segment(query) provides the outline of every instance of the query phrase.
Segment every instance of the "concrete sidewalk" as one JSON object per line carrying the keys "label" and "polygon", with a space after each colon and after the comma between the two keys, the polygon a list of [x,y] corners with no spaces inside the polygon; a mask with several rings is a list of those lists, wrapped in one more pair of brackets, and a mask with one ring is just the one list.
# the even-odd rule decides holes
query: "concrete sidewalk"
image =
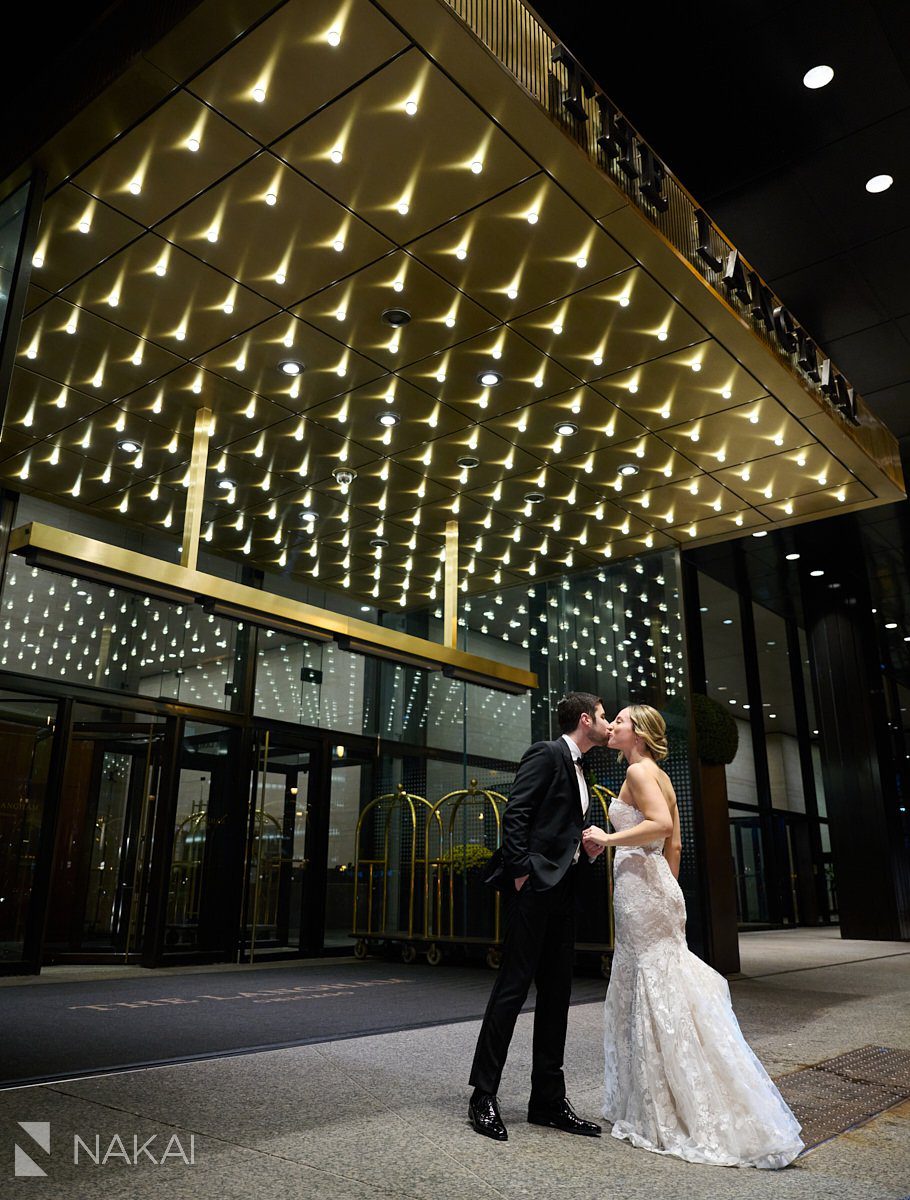
{"label": "concrete sidewalk", "polygon": [[[164,1067],[0,1093],[5,1148],[4,1197],[126,1198],[185,1197],[226,1200],[256,1197],[332,1200],[390,1196],[431,1200],[544,1197],[560,1200],[713,1200],[791,1197],[902,1200],[910,1195],[910,1102],[806,1154],[790,1168],[776,1173],[696,1166],[637,1150],[606,1135],[598,1143],[527,1125],[524,1120],[530,1064],[531,1016],[521,1016],[500,1095],[511,1140],[502,1146],[477,1137],[466,1124],[467,1073],[479,1024],[475,1022]],[[799,930],[743,936],[743,975],[730,983],[745,1036],[774,1075],[871,1043],[910,1049],[910,944],[841,942],[836,933]],[[582,1116],[598,1116],[602,1065],[600,1003],[572,1008],[566,1064],[570,1098]],[[14,1179],[14,1141],[48,1176]],[[50,1157],[16,1122],[50,1122]],[[114,1146],[106,1165],[95,1165],[82,1150],[79,1165],[73,1163],[73,1134],[102,1156]],[[139,1145],[155,1137],[133,1166],[135,1136]],[[168,1161],[154,1165],[169,1146]]]}

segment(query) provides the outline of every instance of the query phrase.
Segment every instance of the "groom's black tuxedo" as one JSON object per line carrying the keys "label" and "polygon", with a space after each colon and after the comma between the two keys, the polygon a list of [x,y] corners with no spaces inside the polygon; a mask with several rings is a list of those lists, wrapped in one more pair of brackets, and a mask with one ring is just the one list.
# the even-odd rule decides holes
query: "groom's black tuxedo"
{"label": "groom's black tuxedo", "polygon": [[539,892],[551,888],[561,880],[572,863],[579,846],[583,829],[592,823],[582,815],[577,774],[570,749],[565,739],[561,737],[555,741],[534,743],[522,758],[502,820],[502,847],[491,859],[492,872],[487,881],[503,891],[514,888],[514,879],[529,875],[528,886]]}
{"label": "groom's black tuxedo", "polygon": [[[561,738],[532,745],[521,760],[502,824],[502,848],[494,856],[488,882],[502,890],[505,916],[502,963],[486,1009],[469,1080],[477,1090],[496,1095],[516,1020],[534,980],[537,992],[534,1021],[531,1106],[545,1110],[566,1097],[562,1070],[574,955],[574,860],[587,819],[583,817],[577,772],[568,743]],[[514,881],[527,874],[528,880],[517,892]],[[587,857],[582,851],[580,861],[587,864]]]}

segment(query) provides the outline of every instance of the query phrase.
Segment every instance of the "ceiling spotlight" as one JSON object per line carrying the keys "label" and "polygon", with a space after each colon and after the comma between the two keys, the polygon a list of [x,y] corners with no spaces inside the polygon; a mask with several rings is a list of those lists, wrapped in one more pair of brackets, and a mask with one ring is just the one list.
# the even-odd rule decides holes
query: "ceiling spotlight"
{"label": "ceiling spotlight", "polygon": [[627,463],[619,466],[618,471],[619,475],[628,477],[638,474],[639,469],[635,464]]}
{"label": "ceiling spotlight", "polygon": [[289,360],[283,360],[278,363],[278,369],[283,373],[289,376],[297,376],[303,372],[304,368],[304,364],[296,360],[287,359]]}
{"label": "ceiling spotlight", "polygon": [[871,193],[879,193],[887,190],[893,185],[893,177],[887,174],[883,174],[872,177],[868,180],[865,186],[866,190]]}
{"label": "ceiling spotlight", "polygon": [[343,160],[343,150],[336,146],[330,153],[330,158],[333,163],[340,164]]}
{"label": "ceiling spotlight", "polygon": [[418,103],[412,98],[407,100],[404,106],[405,111],[408,115],[412,116],[416,114],[418,110]]}
{"label": "ceiling spotlight", "polygon": [[754,531],[751,535],[756,538],[764,537],[768,535],[768,531],[764,530]]}
{"label": "ceiling spotlight", "polygon": [[525,494],[523,498],[527,504],[535,505],[543,502],[546,498],[544,493],[537,491],[532,491]]}
{"label": "ceiling spotlight", "polygon": [[349,468],[337,468],[333,473],[333,477],[342,488],[348,487],[356,477],[356,472]]}
{"label": "ceiling spotlight", "polygon": [[810,576],[815,577],[820,577],[824,575],[824,571],[820,569],[810,571]]}
{"label": "ceiling spotlight", "polygon": [[124,439],[117,443],[119,449],[125,453],[130,454],[138,454],[142,448],[141,443],[133,439]]}
{"label": "ceiling spotlight", "polygon": [[318,515],[315,510],[304,508],[299,512],[299,519],[303,522],[312,522],[316,520]]}
{"label": "ceiling spotlight", "polygon": [[472,173],[476,174],[480,174],[483,169],[483,165],[482,161],[478,160],[474,160],[471,164],[471,169]]}
{"label": "ceiling spotlight", "polygon": [[336,47],[340,44],[341,38],[340,32],[336,29],[331,29],[326,36],[326,40],[329,45]]}
{"label": "ceiling spotlight", "polygon": [[568,422],[558,422],[555,426],[555,432],[562,437],[567,437],[575,435],[578,431],[578,427],[574,423]]}
{"label": "ceiling spotlight", "polygon": [[819,65],[808,70],[803,77],[803,82],[805,87],[812,90],[820,89],[830,83],[834,76],[834,71],[830,66],[824,65]]}
{"label": "ceiling spotlight", "polygon": [[464,469],[472,469],[478,467],[480,460],[476,456],[466,455],[458,458],[456,462],[458,466]]}
{"label": "ceiling spotlight", "polygon": [[480,384],[485,387],[493,387],[498,385],[502,380],[502,376],[499,372],[491,370],[485,370],[478,374],[477,379]]}
{"label": "ceiling spotlight", "polygon": [[794,553],[789,553],[785,556],[787,561],[795,561],[800,559],[800,553],[792,552]]}
{"label": "ceiling spotlight", "polygon": [[382,312],[381,317],[382,322],[394,328],[398,328],[405,325],[411,321],[411,313],[402,308],[390,308]]}
{"label": "ceiling spotlight", "polygon": [[389,540],[383,537],[377,537],[370,538],[369,544],[371,547],[378,548],[384,548],[389,546],[390,544]]}
{"label": "ceiling spotlight", "polygon": [[391,427],[400,423],[401,418],[397,413],[390,411],[384,411],[377,416],[377,420],[382,426]]}
{"label": "ceiling spotlight", "polygon": [[235,482],[229,478],[222,478],[218,480],[217,486],[220,490],[229,491],[233,491],[236,487]]}

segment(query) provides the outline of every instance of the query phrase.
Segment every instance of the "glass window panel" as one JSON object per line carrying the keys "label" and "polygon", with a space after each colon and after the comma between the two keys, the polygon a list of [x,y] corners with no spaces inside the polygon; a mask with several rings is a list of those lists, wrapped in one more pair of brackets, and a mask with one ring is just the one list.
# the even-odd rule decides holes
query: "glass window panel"
{"label": "glass window panel", "polygon": [[180,756],[177,804],[174,818],[165,933],[165,953],[192,950],[222,950],[231,932],[225,927],[224,881],[235,878],[239,868],[233,848],[242,843],[237,826],[245,817],[232,802],[240,745],[239,730],[189,721],[185,724]]}
{"label": "glass window panel", "polygon": [[146,715],[80,704],[75,706],[72,732],[59,803],[56,852],[54,856],[45,946],[52,954],[61,952],[138,953],[144,948],[144,916],[150,864],[147,857],[153,843],[151,832],[155,798],[159,796],[166,722]]}
{"label": "glass window panel", "polygon": [[0,665],[8,670],[37,677],[221,708],[227,705],[234,662],[235,624],[205,613],[200,607],[166,603],[129,591],[33,567],[13,559],[3,584]]}
{"label": "glass window panel", "polygon": [[0,695],[0,753],[4,766],[0,779],[0,962],[21,962],[38,855],[42,823],[44,818],[47,782],[57,705],[51,701],[37,700],[3,691]]}
{"label": "glass window panel", "polygon": [[805,801],[799,753],[795,708],[791,680],[786,624],[783,618],[760,605],[752,604],[758,662],[771,798],[773,808],[805,813]]}

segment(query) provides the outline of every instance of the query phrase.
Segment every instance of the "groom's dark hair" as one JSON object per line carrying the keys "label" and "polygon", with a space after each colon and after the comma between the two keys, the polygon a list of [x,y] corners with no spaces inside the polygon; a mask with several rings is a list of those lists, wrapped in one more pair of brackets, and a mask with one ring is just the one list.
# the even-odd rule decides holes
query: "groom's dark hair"
{"label": "groom's dark hair", "polygon": [[602,703],[601,698],[590,693],[578,692],[569,692],[558,702],[556,711],[560,732],[566,734],[574,732],[578,726],[582,714],[587,713],[593,720],[597,704]]}

